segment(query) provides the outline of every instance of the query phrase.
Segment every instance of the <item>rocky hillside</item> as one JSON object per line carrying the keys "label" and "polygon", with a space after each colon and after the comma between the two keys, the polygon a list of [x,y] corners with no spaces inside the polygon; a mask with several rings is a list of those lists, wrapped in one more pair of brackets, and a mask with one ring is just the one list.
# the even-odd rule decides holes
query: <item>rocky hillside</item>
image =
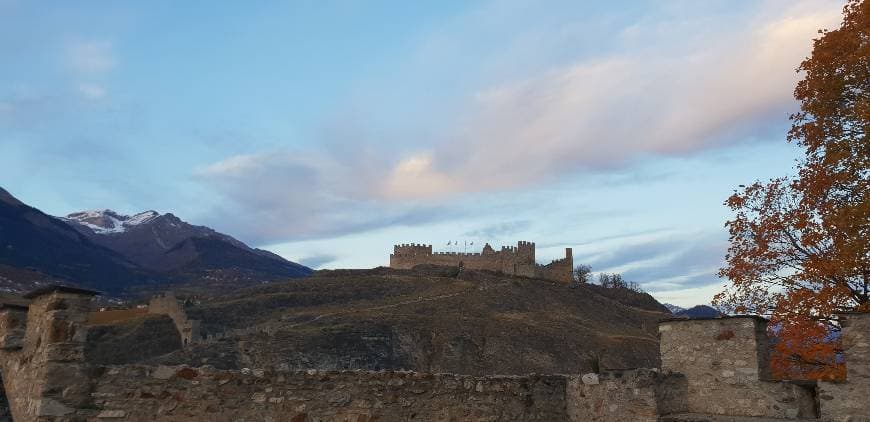
{"label": "rocky hillside", "polygon": [[668,311],[647,295],[626,290],[612,296],[595,286],[582,285],[571,287],[542,280],[506,276],[487,272],[467,271],[457,275],[457,269],[435,268],[408,270],[378,269],[368,270],[320,271],[311,277],[288,283],[274,283],[207,300],[188,309],[189,317],[201,320],[206,334],[230,333],[226,338],[150,359],[152,363],[208,364],[224,368],[310,368],[409,369],[431,372],[451,372],[468,374],[575,373],[599,368],[653,367],[658,365],[657,319],[669,316]]}

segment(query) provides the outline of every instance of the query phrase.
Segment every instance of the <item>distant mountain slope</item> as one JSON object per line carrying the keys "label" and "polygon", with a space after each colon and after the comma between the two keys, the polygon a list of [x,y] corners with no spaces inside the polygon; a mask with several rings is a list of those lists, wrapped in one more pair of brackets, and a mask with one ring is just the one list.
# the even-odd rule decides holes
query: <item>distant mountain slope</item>
{"label": "distant mountain slope", "polygon": [[674,315],[678,317],[699,318],[715,318],[721,316],[721,313],[716,309],[706,305],[698,305],[691,308],[682,310]]}
{"label": "distant mountain slope", "polygon": [[231,291],[247,285],[309,275],[313,271],[302,265],[288,261],[270,252],[252,248],[233,238],[206,227],[190,225],[173,215],[147,211],[129,217],[109,210],[77,212],[63,218],[53,217],[23,203],[0,187],[0,292],[18,292],[32,288],[47,280],[60,280],[114,294],[132,291],[144,292],[161,289],[169,283],[174,286],[193,283],[209,289]]}
{"label": "distant mountain slope", "polygon": [[672,314],[676,314],[681,312],[685,310],[686,309],[679,306],[667,303],[664,303],[663,306],[665,306]]}
{"label": "distant mountain slope", "polygon": [[[118,292],[121,282],[144,284],[160,281],[158,277],[148,273],[116,252],[95,243],[69,225],[19,201],[0,187],[0,277],[8,281],[8,291],[32,288],[34,284],[47,279],[56,279],[108,292]],[[21,277],[26,272],[27,277]]]}
{"label": "distant mountain slope", "polygon": [[309,275],[312,270],[304,266],[286,260],[270,252],[252,248],[232,237],[218,232],[208,227],[191,225],[170,213],[160,214],[155,211],[147,211],[131,216],[122,215],[110,210],[76,212],[63,219],[73,225],[84,235],[96,243],[118,252],[133,262],[153,271],[164,273],[168,272],[190,278],[215,270],[240,270],[248,273],[250,277],[268,280]]}

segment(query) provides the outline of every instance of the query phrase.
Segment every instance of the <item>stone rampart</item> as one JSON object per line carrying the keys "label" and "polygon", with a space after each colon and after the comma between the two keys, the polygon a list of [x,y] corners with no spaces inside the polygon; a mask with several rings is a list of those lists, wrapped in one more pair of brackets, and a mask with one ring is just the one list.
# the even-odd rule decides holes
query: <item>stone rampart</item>
{"label": "stone rampart", "polygon": [[93,395],[96,414],[113,415],[134,421],[168,420],[205,420],[224,421],[247,420],[320,421],[454,421],[477,420],[523,421],[567,421],[565,410],[565,376],[495,377],[481,377],[405,372],[324,371],[280,372],[258,370],[218,371],[209,368],[121,366],[108,368],[97,380]]}
{"label": "stone rampart", "polygon": [[567,386],[566,401],[566,410],[570,421],[603,422],[656,422],[660,415],[682,412],[684,408],[684,377],[677,374],[663,374],[656,370],[646,369],[607,371],[597,374],[592,373],[570,378]]}
{"label": "stone rampart", "polygon": [[148,313],[168,315],[173,321],[181,337],[182,345],[185,346],[201,341],[201,336],[200,321],[189,319],[183,306],[172,292],[166,292],[165,294],[151,298],[148,307]]}
{"label": "stone rampart", "polygon": [[506,246],[497,251],[487,243],[480,253],[469,253],[433,252],[431,245],[413,244],[394,245],[394,250],[390,257],[390,268],[411,269],[418,265],[460,266],[469,269],[497,271],[507,274],[528,277],[535,277],[569,283],[573,280],[573,260],[571,248],[566,248],[566,257],[552,262],[546,265],[540,265],[536,263],[535,252],[535,244],[531,242],[519,241],[516,247]]}

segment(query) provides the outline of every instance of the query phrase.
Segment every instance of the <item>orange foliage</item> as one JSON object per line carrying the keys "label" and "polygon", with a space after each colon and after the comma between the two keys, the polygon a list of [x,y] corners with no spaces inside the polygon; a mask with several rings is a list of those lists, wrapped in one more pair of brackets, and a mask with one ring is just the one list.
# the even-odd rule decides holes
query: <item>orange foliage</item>
{"label": "orange foliage", "polygon": [[798,67],[806,75],[795,88],[795,97],[801,104],[801,110],[790,117],[793,123],[787,139],[805,148],[805,156],[798,165],[797,177],[785,177],[741,187],[725,202],[737,215],[726,224],[730,234],[730,247],[720,275],[731,280],[725,291],[716,296],[714,303],[729,312],[767,315],[772,319],[771,329],[776,338],[772,359],[773,373],[786,378],[840,378],[844,376],[842,362],[837,362],[837,312],[853,310],[870,310],[870,199],[870,143],[866,138],[870,122],[870,1],[851,0],[845,5],[843,23],[838,30],[820,32],[821,36],[815,40],[812,55]]}

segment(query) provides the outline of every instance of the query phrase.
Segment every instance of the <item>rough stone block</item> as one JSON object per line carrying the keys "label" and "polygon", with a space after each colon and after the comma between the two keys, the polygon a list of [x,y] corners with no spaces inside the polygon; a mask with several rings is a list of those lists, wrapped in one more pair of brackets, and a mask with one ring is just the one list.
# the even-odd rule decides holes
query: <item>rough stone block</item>
{"label": "rough stone block", "polygon": [[122,410],[102,410],[96,417],[102,419],[123,418],[127,417],[126,416],[126,411]]}

